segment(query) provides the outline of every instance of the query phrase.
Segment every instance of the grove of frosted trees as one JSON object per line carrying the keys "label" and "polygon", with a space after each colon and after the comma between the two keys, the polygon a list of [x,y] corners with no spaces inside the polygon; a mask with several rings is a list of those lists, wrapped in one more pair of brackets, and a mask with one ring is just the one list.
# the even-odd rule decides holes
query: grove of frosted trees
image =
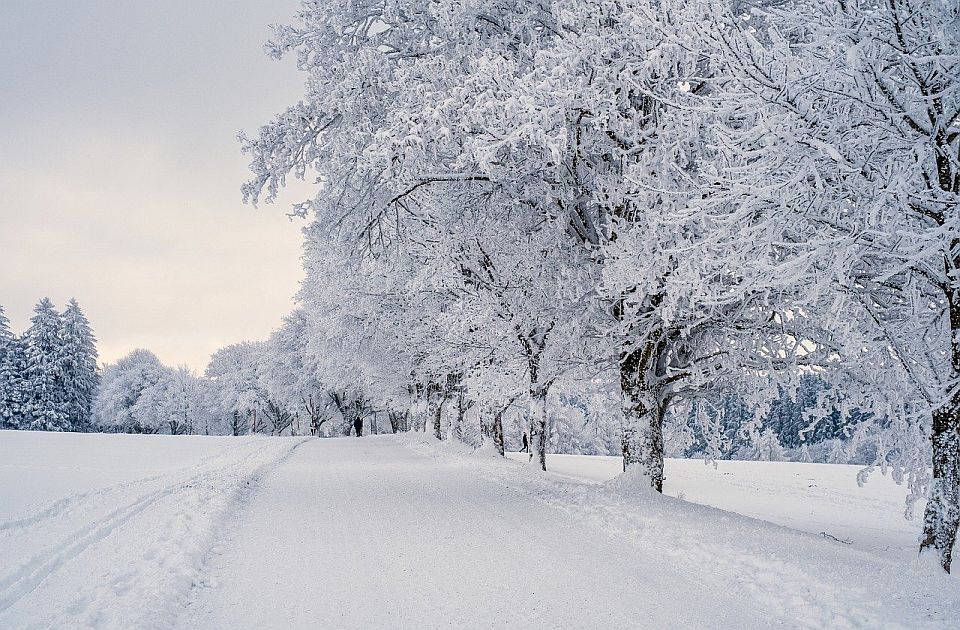
{"label": "grove of frosted trees", "polygon": [[[304,2],[293,23],[277,27],[268,54],[294,57],[306,80],[302,99],[242,141],[253,171],[242,192],[249,202],[273,201],[290,176],[315,182],[317,194],[292,209],[307,220],[305,274],[297,309],[267,344],[275,349],[253,374],[243,357],[254,349],[238,345],[219,352],[207,374],[232,392],[222,400],[247,427],[284,426],[286,412],[323,427],[332,405],[344,421],[385,409],[392,425],[465,440],[478,433],[502,449],[507,415],[522,417],[537,466],[544,467],[555,429],[600,418],[597,443],[618,443],[627,474],[661,490],[664,454],[696,444],[707,457],[722,457],[737,439],[772,454],[778,446],[764,426],[812,377],[818,384],[791,439],[803,451],[827,422],[842,425],[845,439],[873,445],[868,459],[927,499],[922,546],[948,571],[960,516],[960,98],[960,6],[954,0],[809,1],[583,0],[328,0]],[[559,400],[580,416],[556,415]]]}
{"label": "grove of frosted trees", "polygon": [[36,306],[28,328],[22,335],[16,336],[10,331],[8,319],[0,306],[0,428],[58,431],[84,431],[90,429],[91,409],[100,378],[97,362],[96,340],[88,322],[76,300],[71,300],[61,314],[50,300],[44,297]]}

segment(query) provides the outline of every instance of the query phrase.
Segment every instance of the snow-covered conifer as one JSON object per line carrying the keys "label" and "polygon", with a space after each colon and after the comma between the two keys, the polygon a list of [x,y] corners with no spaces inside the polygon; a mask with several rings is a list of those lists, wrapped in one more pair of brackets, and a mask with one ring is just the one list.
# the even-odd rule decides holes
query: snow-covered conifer
{"label": "snow-covered conifer", "polygon": [[44,297],[35,307],[30,326],[23,335],[24,356],[22,384],[23,394],[23,413],[25,428],[44,430],[63,431],[71,429],[70,416],[67,395],[65,366],[63,352],[63,323],[52,302]]}
{"label": "snow-covered conifer", "polygon": [[71,299],[62,315],[62,356],[66,402],[70,424],[73,430],[81,431],[89,429],[91,409],[99,382],[96,342],[89,323],[76,300]]}
{"label": "snow-covered conifer", "polygon": [[19,340],[11,331],[9,327],[9,321],[2,306],[0,306],[0,427],[7,428],[20,428],[20,399],[22,368],[22,348]]}

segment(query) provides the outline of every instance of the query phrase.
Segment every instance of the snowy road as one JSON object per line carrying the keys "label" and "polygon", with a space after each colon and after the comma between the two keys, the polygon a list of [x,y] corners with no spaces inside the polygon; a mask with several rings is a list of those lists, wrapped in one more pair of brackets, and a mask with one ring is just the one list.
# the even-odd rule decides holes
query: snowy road
{"label": "snowy road", "polygon": [[[504,625],[588,627],[643,623],[652,627],[701,625],[738,619],[747,602],[728,602],[691,590],[679,576],[652,576],[633,563],[617,541],[547,505],[533,504],[523,495],[397,445],[394,441],[374,438],[358,440],[316,440],[299,449],[284,466],[270,476],[252,504],[242,525],[233,532],[231,550],[213,564],[219,587],[206,590],[194,605],[192,624],[199,628],[272,627],[500,627]],[[690,601],[684,606],[664,606],[679,599]]]}
{"label": "snowy road", "polygon": [[[200,628],[371,627],[705,627],[949,627],[957,621],[957,595],[926,597],[924,589],[956,588],[956,580],[934,577],[931,584],[900,584],[910,578],[892,564],[806,535],[709,509],[657,497],[649,511],[591,488],[540,477],[521,467],[478,457],[444,455],[424,445],[418,452],[388,437],[313,441],[304,445],[268,477],[208,565],[208,587],[196,591],[178,625]],[[649,530],[670,527],[667,536]],[[672,519],[693,519],[682,527]]]}

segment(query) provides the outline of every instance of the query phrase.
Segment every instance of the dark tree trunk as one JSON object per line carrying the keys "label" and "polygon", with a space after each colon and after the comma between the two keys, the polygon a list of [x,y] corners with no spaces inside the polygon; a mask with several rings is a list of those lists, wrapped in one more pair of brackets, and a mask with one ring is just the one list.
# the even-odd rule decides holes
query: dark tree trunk
{"label": "dark tree trunk", "polygon": [[263,428],[262,424],[262,420],[259,415],[257,409],[254,409],[249,412],[249,434],[258,434],[262,432]]}
{"label": "dark tree trunk", "polygon": [[491,431],[493,442],[496,449],[499,455],[505,456],[504,438],[502,420],[502,418],[504,411],[500,411],[494,415]]}
{"label": "dark tree trunk", "polygon": [[455,435],[458,440],[463,440],[463,428],[467,409],[470,407],[470,403],[466,401],[464,388],[462,386],[458,388],[457,409],[457,423],[455,429]]}
{"label": "dark tree trunk", "polygon": [[547,410],[547,395],[553,379],[547,379],[544,383],[541,373],[541,359],[545,350],[548,338],[554,326],[552,321],[549,325],[537,328],[528,334],[518,334],[518,340],[526,355],[529,378],[528,394],[529,398],[529,410],[530,414],[528,431],[530,438],[530,461],[536,455],[538,465],[543,471],[547,471],[546,462],[546,452],[549,439],[548,432],[549,428]]}
{"label": "dark tree trunk", "polygon": [[[960,392],[955,391],[944,405],[934,411],[932,421],[933,478],[924,516],[924,528],[920,552],[936,552],[943,569],[949,573],[951,569],[952,552],[960,523]],[[951,385],[960,382],[960,297],[955,292],[950,297],[950,324],[951,332],[952,374]]]}
{"label": "dark tree trunk", "polygon": [[400,413],[401,412],[391,410],[388,413],[392,433],[396,433],[407,430],[407,421],[410,412]]}
{"label": "dark tree trunk", "polygon": [[504,456],[505,452],[503,428],[502,420],[503,416],[517,398],[515,394],[506,404],[501,407],[497,407],[487,404],[482,404],[480,408],[480,428],[484,441],[491,440],[497,452],[500,456]]}
{"label": "dark tree trunk", "polygon": [[652,391],[646,382],[649,362],[656,349],[650,344],[642,348],[623,353],[620,362],[620,375],[623,404],[624,423],[621,443],[623,456],[623,471],[638,465],[650,482],[650,486],[655,490],[662,493],[664,476],[664,456],[663,423],[668,403],[662,391]]}
{"label": "dark tree trunk", "polygon": [[664,455],[663,422],[665,414],[665,405],[657,399],[650,409],[642,402],[634,402],[633,397],[625,394],[624,425],[622,438],[623,466],[624,472],[634,466],[640,466],[653,489],[662,493],[664,477]]}
{"label": "dark tree trunk", "polygon": [[442,429],[442,413],[444,400],[441,399],[435,406],[432,412],[433,431],[435,439],[440,440],[443,440]]}
{"label": "dark tree trunk", "polygon": [[425,434],[429,425],[435,437],[439,440],[443,439],[443,435],[440,430],[440,422],[443,416],[443,388],[435,383],[430,383],[427,387],[427,408],[421,420],[422,429]]}
{"label": "dark tree trunk", "polygon": [[537,462],[541,470],[546,471],[546,454],[548,438],[547,411],[546,407],[547,387],[532,384],[530,394],[530,410],[531,414],[529,430],[530,440],[530,459],[537,458]]}
{"label": "dark tree trunk", "polygon": [[443,429],[442,425],[443,417],[443,404],[447,399],[447,390],[438,384],[434,390],[437,397],[432,407],[430,407],[430,419],[433,424],[433,436],[439,440],[443,440]]}

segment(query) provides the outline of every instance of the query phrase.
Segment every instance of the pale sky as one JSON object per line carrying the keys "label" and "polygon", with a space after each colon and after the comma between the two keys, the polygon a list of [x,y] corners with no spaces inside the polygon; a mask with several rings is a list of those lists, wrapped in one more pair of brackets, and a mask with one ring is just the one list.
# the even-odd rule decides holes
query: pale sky
{"label": "pale sky", "polygon": [[149,348],[167,364],[186,364],[201,372],[211,352],[228,343],[266,337],[290,308],[300,277],[300,225],[284,216],[292,197],[257,209],[241,204],[239,188],[248,171],[235,137],[240,129],[251,131],[300,97],[302,81],[291,60],[276,62],[262,54],[270,23],[288,22],[299,4],[294,0],[1,0],[0,5],[0,299],[16,332],[24,330],[35,302],[47,295],[59,306],[76,296],[95,329],[102,360],[112,361],[138,347]]}

